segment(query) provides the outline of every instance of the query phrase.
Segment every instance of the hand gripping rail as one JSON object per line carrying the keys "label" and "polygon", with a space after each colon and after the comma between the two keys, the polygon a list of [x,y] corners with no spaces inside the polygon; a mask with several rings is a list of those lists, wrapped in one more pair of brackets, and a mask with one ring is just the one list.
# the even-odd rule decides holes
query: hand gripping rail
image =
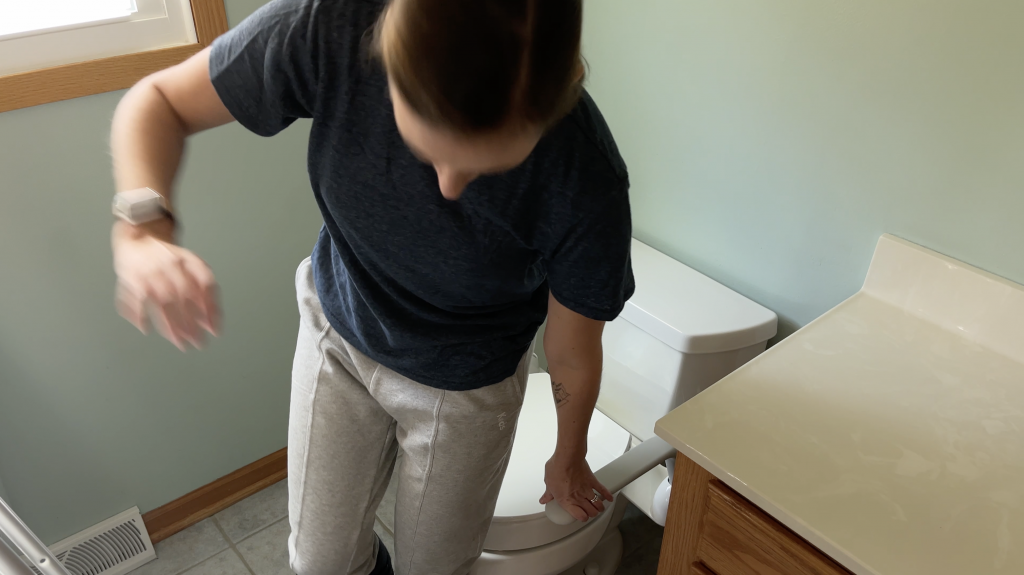
{"label": "hand gripping rail", "polygon": [[[656,466],[675,456],[677,450],[659,437],[652,437],[617,458],[602,468],[595,472],[595,476],[600,483],[613,493],[617,493]],[[546,504],[545,511],[548,518],[553,522],[560,525],[567,525],[576,520],[554,500]]]}

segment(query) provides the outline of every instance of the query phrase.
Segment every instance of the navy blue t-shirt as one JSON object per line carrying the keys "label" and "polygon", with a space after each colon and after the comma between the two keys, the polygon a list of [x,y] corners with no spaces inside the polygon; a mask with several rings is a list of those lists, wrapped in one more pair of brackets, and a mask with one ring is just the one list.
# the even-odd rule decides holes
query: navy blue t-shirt
{"label": "navy blue t-shirt", "polygon": [[210,58],[210,76],[218,95],[236,120],[258,135],[273,136],[299,118],[313,118],[308,150],[308,173],[325,222],[313,252],[315,283],[326,316],[336,332],[369,357],[420,383],[441,389],[466,390],[493,384],[511,376],[546,315],[549,288],[559,303],[587,317],[606,321],[615,318],[634,289],[629,257],[631,231],[627,171],[608,129],[592,99],[586,93],[572,112],[545,135],[524,163],[505,173],[476,178],[456,202],[443,199],[434,169],[413,156],[397,131],[383,67],[369,55],[368,34],[383,7],[383,0],[274,0],[215,41]]}

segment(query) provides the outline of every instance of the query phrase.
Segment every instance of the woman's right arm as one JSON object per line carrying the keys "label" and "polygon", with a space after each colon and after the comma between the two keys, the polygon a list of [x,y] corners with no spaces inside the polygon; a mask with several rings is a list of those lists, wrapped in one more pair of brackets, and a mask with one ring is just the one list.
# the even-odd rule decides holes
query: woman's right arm
{"label": "woman's right arm", "polygon": [[[133,87],[119,103],[113,119],[111,143],[115,183],[118,192],[148,187],[165,196],[168,206],[173,206],[173,186],[187,137],[195,133],[231,122],[233,118],[216,93],[209,76],[209,51],[208,47],[180,64],[148,76]],[[187,343],[199,348],[204,330],[216,335],[219,328],[219,311],[213,274],[205,263],[193,253],[175,244],[173,223],[165,219],[138,226],[119,220],[113,226],[112,243],[117,283],[116,295],[119,313],[142,331],[147,331],[147,313],[160,333],[184,351]]]}

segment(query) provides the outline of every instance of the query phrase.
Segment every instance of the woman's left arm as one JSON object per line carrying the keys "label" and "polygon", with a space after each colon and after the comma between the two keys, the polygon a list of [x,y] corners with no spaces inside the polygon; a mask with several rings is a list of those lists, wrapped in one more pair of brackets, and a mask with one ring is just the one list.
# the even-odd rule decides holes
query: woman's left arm
{"label": "woman's left arm", "polygon": [[598,396],[602,369],[602,349],[601,338],[605,322],[590,319],[571,310],[559,303],[553,295],[549,295],[547,328],[544,337],[544,348],[547,359],[558,420],[558,434],[555,452],[546,465],[545,472],[546,491],[539,502],[543,505],[554,499],[577,520],[585,521],[604,510],[603,500],[612,501],[612,494],[598,482],[586,461],[588,428]]}

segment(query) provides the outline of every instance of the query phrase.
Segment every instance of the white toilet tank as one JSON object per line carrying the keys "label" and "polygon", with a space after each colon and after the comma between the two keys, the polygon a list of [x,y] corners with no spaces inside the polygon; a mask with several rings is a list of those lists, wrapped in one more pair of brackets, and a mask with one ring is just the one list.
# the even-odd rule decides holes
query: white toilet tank
{"label": "white toilet tank", "polygon": [[633,239],[631,257],[636,289],[619,317],[606,325],[603,338],[604,356],[602,385],[597,408],[642,441],[653,437],[655,421],[763,351],[767,342],[777,332],[777,317],[775,313],[644,244]]}

